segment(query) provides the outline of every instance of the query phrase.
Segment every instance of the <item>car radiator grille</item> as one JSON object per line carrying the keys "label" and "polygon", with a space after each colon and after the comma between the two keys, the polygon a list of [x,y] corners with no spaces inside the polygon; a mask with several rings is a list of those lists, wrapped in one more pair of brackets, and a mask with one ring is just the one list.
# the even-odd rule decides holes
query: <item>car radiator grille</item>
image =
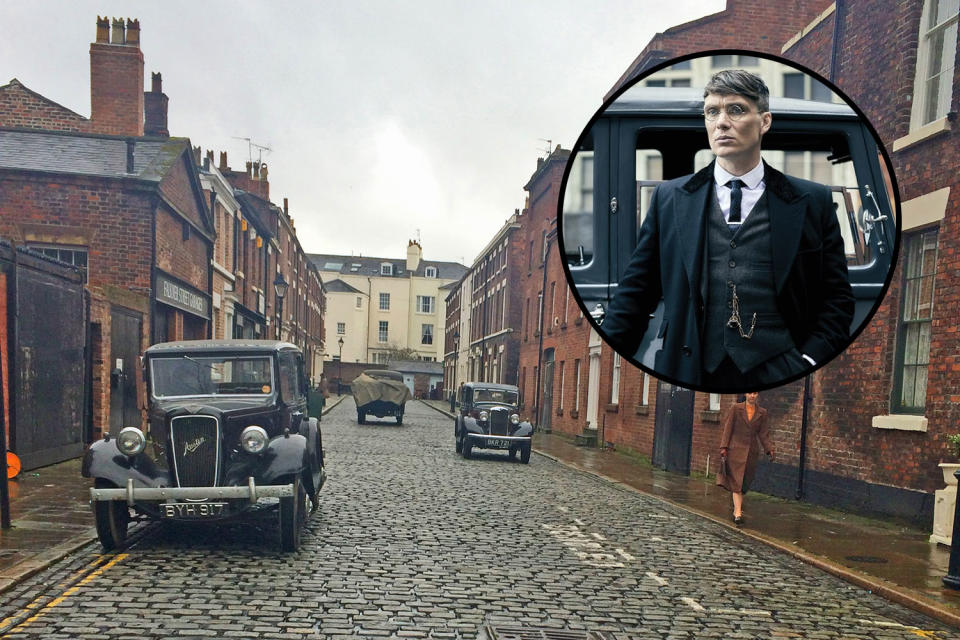
{"label": "car radiator grille", "polygon": [[490,435],[507,435],[508,431],[509,417],[509,413],[504,410],[493,410],[490,415]]}
{"label": "car radiator grille", "polygon": [[171,420],[171,439],[177,485],[183,487],[216,486],[219,457],[219,448],[218,419],[208,416],[179,416]]}

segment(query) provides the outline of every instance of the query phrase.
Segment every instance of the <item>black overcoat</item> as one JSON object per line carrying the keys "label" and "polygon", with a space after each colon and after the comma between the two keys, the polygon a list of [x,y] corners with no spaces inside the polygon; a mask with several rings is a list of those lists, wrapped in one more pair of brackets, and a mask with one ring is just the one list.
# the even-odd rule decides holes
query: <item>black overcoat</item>
{"label": "black overcoat", "polygon": [[[655,359],[654,371],[682,384],[700,385],[702,352],[701,341],[706,289],[702,276],[709,197],[713,197],[713,163],[697,173],[661,183],[655,190],[634,251],[601,326],[601,332],[620,353],[632,355],[637,351],[652,314],[662,296],[665,316],[657,334],[664,342]],[[814,359],[819,364],[827,361],[847,346],[854,309],[854,299],[848,276],[844,246],[829,187],[788,176],[764,164],[764,178],[770,219],[772,264],[775,279],[777,306],[798,350]]]}

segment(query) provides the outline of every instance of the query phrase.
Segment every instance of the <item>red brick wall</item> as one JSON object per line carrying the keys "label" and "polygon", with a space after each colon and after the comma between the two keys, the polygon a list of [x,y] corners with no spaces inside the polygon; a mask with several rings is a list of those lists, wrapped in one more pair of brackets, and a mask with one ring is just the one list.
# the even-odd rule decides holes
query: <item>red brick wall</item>
{"label": "red brick wall", "polygon": [[182,280],[194,287],[203,291],[208,291],[208,250],[209,242],[191,230],[189,238],[183,239],[184,222],[162,205],[157,212],[156,235],[156,264],[161,270]]}
{"label": "red brick wall", "polygon": [[90,131],[90,120],[29,90],[15,79],[8,84],[0,88],[0,127],[11,127],[52,130],[86,132]]}
{"label": "red brick wall", "polygon": [[189,176],[191,156],[185,146],[184,152],[164,178],[160,185],[160,191],[173,205],[195,225],[201,229],[207,229],[207,223],[204,218]]}

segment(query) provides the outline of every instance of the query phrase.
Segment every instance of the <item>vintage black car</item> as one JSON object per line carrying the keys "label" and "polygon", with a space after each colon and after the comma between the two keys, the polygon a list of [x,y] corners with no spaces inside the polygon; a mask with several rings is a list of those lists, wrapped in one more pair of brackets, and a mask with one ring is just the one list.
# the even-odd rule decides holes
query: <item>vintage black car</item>
{"label": "vintage black car", "polygon": [[486,449],[507,450],[512,460],[519,452],[521,462],[528,463],[530,459],[533,429],[531,423],[521,420],[518,412],[519,392],[517,386],[501,384],[478,382],[468,382],[462,385],[459,394],[459,412],[455,419],[455,449],[467,459],[471,458],[474,449]]}
{"label": "vintage black car", "polygon": [[316,511],[319,492],[325,479],[322,443],[318,422],[307,415],[308,381],[301,352],[294,344],[261,340],[232,340],[224,341],[186,341],[157,344],[146,350],[143,370],[148,402],[147,430],[138,425],[127,426],[91,445],[83,459],[82,474],[96,480],[90,491],[98,536],[107,551],[124,545],[129,524],[132,520],[193,521],[223,521],[247,515],[279,513],[280,540],[283,551],[297,551],[308,512],[307,497]]}

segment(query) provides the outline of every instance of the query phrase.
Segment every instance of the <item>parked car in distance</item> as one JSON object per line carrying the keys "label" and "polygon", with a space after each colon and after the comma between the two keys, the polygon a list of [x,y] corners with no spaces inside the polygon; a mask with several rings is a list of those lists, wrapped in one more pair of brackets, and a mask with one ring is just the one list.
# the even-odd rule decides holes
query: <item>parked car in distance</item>
{"label": "parked car in distance", "polygon": [[353,380],[351,388],[357,408],[357,418],[358,424],[365,424],[368,415],[373,415],[379,418],[391,416],[395,417],[397,425],[402,425],[405,406],[406,402],[413,397],[403,380],[403,375],[398,371],[369,369]]}
{"label": "parked car in distance", "polygon": [[512,460],[519,453],[520,461],[526,464],[530,458],[532,442],[533,426],[528,422],[521,420],[519,414],[519,389],[513,385],[479,382],[466,382],[459,390],[459,411],[455,419],[455,450],[465,458],[470,459],[474,449],[506,450]]}
{"label": "parked car in distance", "polygon": [[262,340],[209,340],[160,343],[147,348],[143,361],[148,413],[146,431],[133,424],[92,444],[83,459],[82,474],[96,481],[90,492],[98,537],[106,551],[123,546],[132,520],[199,521],[219,522],[254,515],[279,514],[280,543],[283,551],[296,551],[301,543],[301,531],[308,516],[307,498],[315,511],[325,476],[321,434],[317,420],[307,416],[308,381],[301,352],[294,344]]}

